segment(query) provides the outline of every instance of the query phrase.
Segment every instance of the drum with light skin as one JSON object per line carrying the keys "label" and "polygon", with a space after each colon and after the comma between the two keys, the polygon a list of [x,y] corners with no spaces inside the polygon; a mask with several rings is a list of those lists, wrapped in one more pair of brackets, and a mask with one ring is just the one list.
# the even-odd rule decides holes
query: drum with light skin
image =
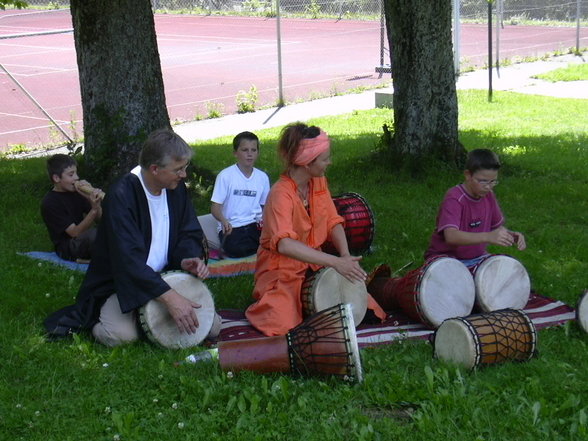
{"label": "drum with light skin", "polygon": [[199,345],[208,335],[212,327],[216,314],[212,294],[203,282],[191,274],[181,271],[172,271],[161,274],[162,278],[170,287],[189,300],[202,306],[194,309],[199,323],[195,333],[191,334],[180,332],[174,320],[163,303],[153,299],[139,309],[139,320],[144,333],[150,341],[165,348],[174,349],[188,348]]}
{"label": "drum with light skin", "polygon": [[490,255],[482,260],[470,269],[474,277],[474,281],[476,293],[476,309],[482,312],[488,312],[507,308],[518,309],[523,309],[529,300],[531,289],[530,279],[526,270],[522,264],[517,260],[509,256],[503,255]]}
{"label": "drum with light skin", "polygon": [[329,375],[336,376],[348,381],[362,382],[363,378],[360,354],[355,331],[355,325],[350,305],[339,304],[308,317],[299,325],[291,330],[284,336],[279,336],[219,342],[218,348],[190,356],[185,360],[192,363],[218,358],[222,370],[235,372],[245,370],[263,373],[279,372],[310,376],[322,376]]}
{"label": "drum with light skin", "polygon": [[537,334],[534,324],[523,310],[505,309],[492,312],[475,314],[465,317],[460,317],[449,319],[443,322],[436,331],[434,337],[434,354],[440,359],[458,364],[470,369],[483,365],[493,364],[509,360],[516,361],[527,361],[536,354]]}
{"label": "drum with light skin", "polygon": [[307,276],[302,286],[301,296],[303,308],[303,316],[307,317],[315,313],[341,303],[347,303],[351,305],[354,321],[357,324],[361,323],[367,311],[367,291],[365,283],[358,281],[351,282],[334,269],[335,268],[323,268]]}
{"label": "drum with light skin", "polygon": [[578,300],[576,310],[576,318],[577,322],[580,327],[584,332],[588,332],[588,290],[582,294]]}
{"label": "drum with light skin", "polygon": [[[368,286],[368,291],[385,310],[399,309],[410,318],[423,323],[433,328],[437,327],[445,320],[449,318],[469,315],[472,311],[475,299],[475,292],[473,279],[469,271],[464,264],[456,259],[444,256],[438,256],[427,261],[423,266],[409,272],[405,276],[396,278],[380,277],[373,277]],[[384,266],[382,272],[386,274],[390,271]]]}

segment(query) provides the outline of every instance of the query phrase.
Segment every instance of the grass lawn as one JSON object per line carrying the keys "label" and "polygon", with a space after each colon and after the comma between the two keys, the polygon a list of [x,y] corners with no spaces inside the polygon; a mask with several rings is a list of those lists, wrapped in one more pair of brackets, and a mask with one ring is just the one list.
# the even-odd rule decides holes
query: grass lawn
{"label": "grass lawn", "polygon": [[[471,372],[433,358],[429,343],[409,341],[362,351],[365,382],[352,385],[332,378],[294,378],[277,374],[263,375],[248,372],[229,375],[213,364],[173,366],[193,350],[166,351],[142,342],[109,350],[80,335],[69,341],[46,343],[42,335],[42,321],[48,313],[73,302],[82,275],[16,255],[21,251],[51,249],[39,212],[39,201],[50,186],[44,172],[44,159],[0,160],[0,206],[5,210],[0,220],[0,360],[0,439],[36,441],[69,440],[344,440],[588,440],[588,336],[572,323],[538,332],[538,356],[526,364],[506,363]],[[488,103],[485,91],[464,91],[459,93],[461,140],[468,149],[486,147],[498,152],[503,162],[496,192],[510,228],[525,233],[528,249],[522,252],[491,247],[492,252],[508,252],[525,264],[536,292],[573,304],[588,284],[588,134],[588,100],[560,99],[495,91],[493,103]],[[333,164],[327,173],[333,194],[352,191],[365,196],[376,216],[376,233],[373,252],[362,259],[367,271],[383,261],[396,269],[413,260],[419,266],[434,224],[437,208],[447,188],[461,181],[461,171],[433,164],[418,180],[392,170],[377,147],[382,124],[390,121],[391,110],[377,109],[315,120],[333,139]],[[207,280],[219,308],[244,308],[251,302],[252,276]],[[233,161],[229,137],[197,144],[196,163],[216,173]],[[263,144],[260,165],[275,182],[281,169],[274,153],[279,129],[258,132]],[[197,209],[206,211],[199,197]]]}
{"label": "grass lawn", "polygon": [[535,78],[541,79],[552,82],[563,81],[575,81],[588,80],[588,63],[583,63],[581,64],[570,64],[566,67],[553,70],[543,74],[536,75]]}

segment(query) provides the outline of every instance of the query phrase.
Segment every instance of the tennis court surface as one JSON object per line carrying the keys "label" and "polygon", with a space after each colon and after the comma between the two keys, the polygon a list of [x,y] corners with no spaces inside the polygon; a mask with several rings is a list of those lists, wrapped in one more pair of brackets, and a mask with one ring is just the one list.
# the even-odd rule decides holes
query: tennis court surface
{"label": "tennis court surface", "polygon": [[[252,86],[258,91],[257,107],[276,105],[279,95],[277,28],[275,18],[234,17],[156,14],[155,22],[169,114],[172,121],[184,121],[206,117],[212,112],[235,113],[237,109],[236,95],[240,91],[248,92]],[[32,146],[66,141],[66,136],[54,127],[51,118],[71,137],[81,136],[83,130],[79,84],[71,21],[69,10],[49,11],[0,11],[0,117],[0,152],[16,145]],[[381,65],[381,26],[379,21],[281,19],[281,56],[283,96],[287,103],[338,94],[358,87],[374,87],[390,81],[390,74],[377,74],[375,68]],[[531,29],[519,26],[502,30],[501,57],[507,58],[525,51],[532,55],[572,46],[575,40],[574,30],[569,28],[552,28]],[[471,64],[480,65],[485,62],[487,34],[484,25],[463,25],[461,33],[461,56]],[[384,64],[388,63],[387,51]]]}

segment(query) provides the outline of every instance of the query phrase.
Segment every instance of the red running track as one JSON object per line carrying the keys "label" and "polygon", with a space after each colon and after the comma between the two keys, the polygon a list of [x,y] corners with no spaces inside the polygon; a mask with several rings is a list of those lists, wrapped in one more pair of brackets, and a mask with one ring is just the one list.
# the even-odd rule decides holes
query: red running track
{"label": "red running track", "polygon": [[[172,121],[183,121],[205,116],[220,106],[224,114],[236,112],[236,94],[256,86],[259,96],[256,107],[275,105],[278,99],[278,69],[276,20],[269,18],[169,15],[157,15],[155,20],[169,114]],[[380,76],[374,69],[380,65],[380,22],[372,21],[281,19],[282,77],[284,99],[289,102],[325,96],[359,87],[373,87],[389,81],[389,75]],[[76,59],[70,14],[67,10],[48,12],[0,10],[0,62],[62,128],[72,137],[82,133],[82,115]],[[0,70],[0,151],[22,144],[28,146],[64,141],[65,137],[53,127],[49,120],[14,83],[4,71]],[[532,56],[575,45],[575,28],[559,28],[510,26],[501,31],[501,58],[510,58],[515,55]],[[482,25],[463,25],[461,33],[461,58],[471,65],[482,65],[486,59],[486,27]],[[8,38],[1,37],[27,34],[43,34]],[[56,30],[66,32],[47,34]]]}

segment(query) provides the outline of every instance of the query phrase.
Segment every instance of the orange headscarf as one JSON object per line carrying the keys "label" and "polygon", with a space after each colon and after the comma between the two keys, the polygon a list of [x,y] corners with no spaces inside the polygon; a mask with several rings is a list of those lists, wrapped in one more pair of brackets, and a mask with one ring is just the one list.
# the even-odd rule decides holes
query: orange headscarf
{"label": "orange headscarf", "polygon": [[321,130],[318,136],[314,138],[305,138],[300,143],[298,151],[293,161],[295,165],[303,166],[309,164],[321,154],[329,149],[330,145],[330,140],[327,133]]}

